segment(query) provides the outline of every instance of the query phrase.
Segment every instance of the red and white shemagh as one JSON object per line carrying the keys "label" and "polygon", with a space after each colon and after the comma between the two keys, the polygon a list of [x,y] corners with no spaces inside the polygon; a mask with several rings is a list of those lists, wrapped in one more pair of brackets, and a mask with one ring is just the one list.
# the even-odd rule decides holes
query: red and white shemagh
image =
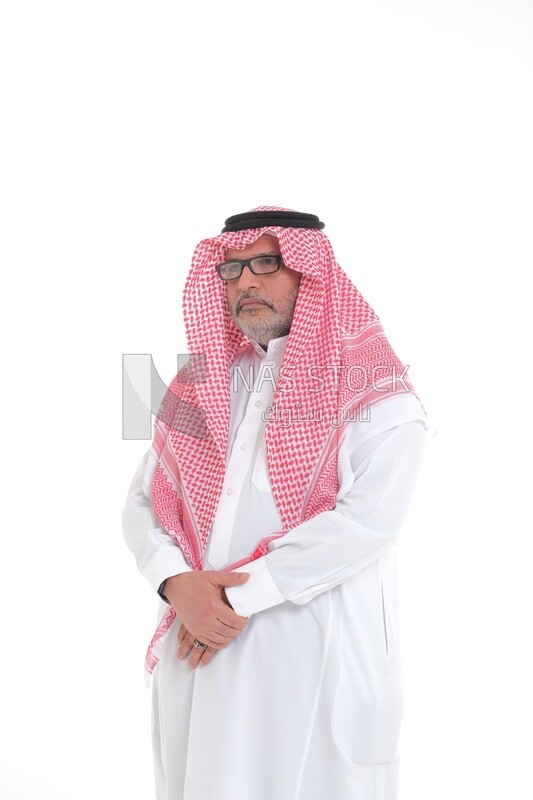
{"label": "red and white shemagh", "polygon": [[[239,351],[250,343],[248,338],[235,326],[226,302],[226,287],[214,267],[226,259],[226,249],[244,249],[265,232],[277,237],[285,266],[302,273],[293,318],[265,432],[268,470],[273,496],[284,528],[262,539],[252,554],[223,568],[228,571],[268,553],[268,543],[317,514],[335,508],[338,489],[338,451],[345,425],[332,425],[332,419],[354,419],[357,413],[389,397],[391,392],[415,392],[387,339],[377,316],[336,261],[330,241],[321,230],[272,226],[225,233],[201,241],[195,249],[183,296],[183,308],[189,353],[195,354],[171,382],[157,416],[145,485],[151,493],[155,513],[193,569],[200,570],[223,485],[230,423],[230,367]],[[160,654],[164,638],[177,614],[171,606],[167,607],[147,651],[145,669],[152,674]],[[254,210],[282,210],[264,205]]]}

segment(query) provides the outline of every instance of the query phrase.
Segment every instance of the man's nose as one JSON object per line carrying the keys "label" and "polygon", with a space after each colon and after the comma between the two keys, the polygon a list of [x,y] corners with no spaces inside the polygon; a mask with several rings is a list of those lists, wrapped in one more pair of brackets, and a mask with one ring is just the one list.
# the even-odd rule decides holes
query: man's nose
{"label": "man's nose", "polygon": [[238,289],[241,291],[246,291],[247,289],[260,286],[260,276],[255,275],[251,270],[248,265],[245,265],[242,271],[241,275],[238,280]]}

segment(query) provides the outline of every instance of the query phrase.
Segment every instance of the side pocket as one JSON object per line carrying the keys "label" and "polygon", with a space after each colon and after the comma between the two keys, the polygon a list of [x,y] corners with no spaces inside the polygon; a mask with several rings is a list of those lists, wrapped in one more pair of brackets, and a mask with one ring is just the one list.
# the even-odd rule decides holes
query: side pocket
{"label": "side pocket", "polygon": [[385,652],[388,659],[389,653],[388,629],[387,620],[387,614],[385,596],[383,581],[383,577],[380,575],[381,606],[382,614],[382,622],[384,638]]}
{"label": "side pocket", "polygon": [[[354,602],[344,603],[339,619],[339,673],[334,695],[331,723],[331,728],[336,747],[352,766],[363,767],[376,767],[393,764],[398,759],[398,743],[403,709],[400,683],[397,664],[385,655],[382,606],[379,574],[376,569],[368,573],[368,578],[361,590],[353,595]],[[361,602],[357,603],[357,594],[361,595]],[[386,633],[390,640],[390,629]],[[389,640],[389,651],[392,644]]]}

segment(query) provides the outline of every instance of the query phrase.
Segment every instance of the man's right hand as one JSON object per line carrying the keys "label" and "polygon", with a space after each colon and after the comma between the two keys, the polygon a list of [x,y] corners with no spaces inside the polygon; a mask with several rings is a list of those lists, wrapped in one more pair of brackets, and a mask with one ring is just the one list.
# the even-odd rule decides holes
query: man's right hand
{"label": "man's right hand", "polygon": [[249,577],[249,573],[211,570],[184,572],[166,579],[164,592],[179,618],[190,633],[200,641],[215,649],[220,649],[228,645],[245,627],[249,618],[240,616],[234,612],[225,599],[224,588],[245,583]]}

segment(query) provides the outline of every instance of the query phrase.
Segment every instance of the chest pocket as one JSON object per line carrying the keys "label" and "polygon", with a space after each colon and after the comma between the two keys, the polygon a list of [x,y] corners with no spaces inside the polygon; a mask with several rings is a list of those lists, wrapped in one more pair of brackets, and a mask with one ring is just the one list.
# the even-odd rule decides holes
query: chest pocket
{"label": "chest pocket", "polygon": [[255,461],[251,478],[252,485],[259,491],[266,492],[271,492],[271,486],[268,474],[266,446],[266,441],[264,435],[262,435]]}

